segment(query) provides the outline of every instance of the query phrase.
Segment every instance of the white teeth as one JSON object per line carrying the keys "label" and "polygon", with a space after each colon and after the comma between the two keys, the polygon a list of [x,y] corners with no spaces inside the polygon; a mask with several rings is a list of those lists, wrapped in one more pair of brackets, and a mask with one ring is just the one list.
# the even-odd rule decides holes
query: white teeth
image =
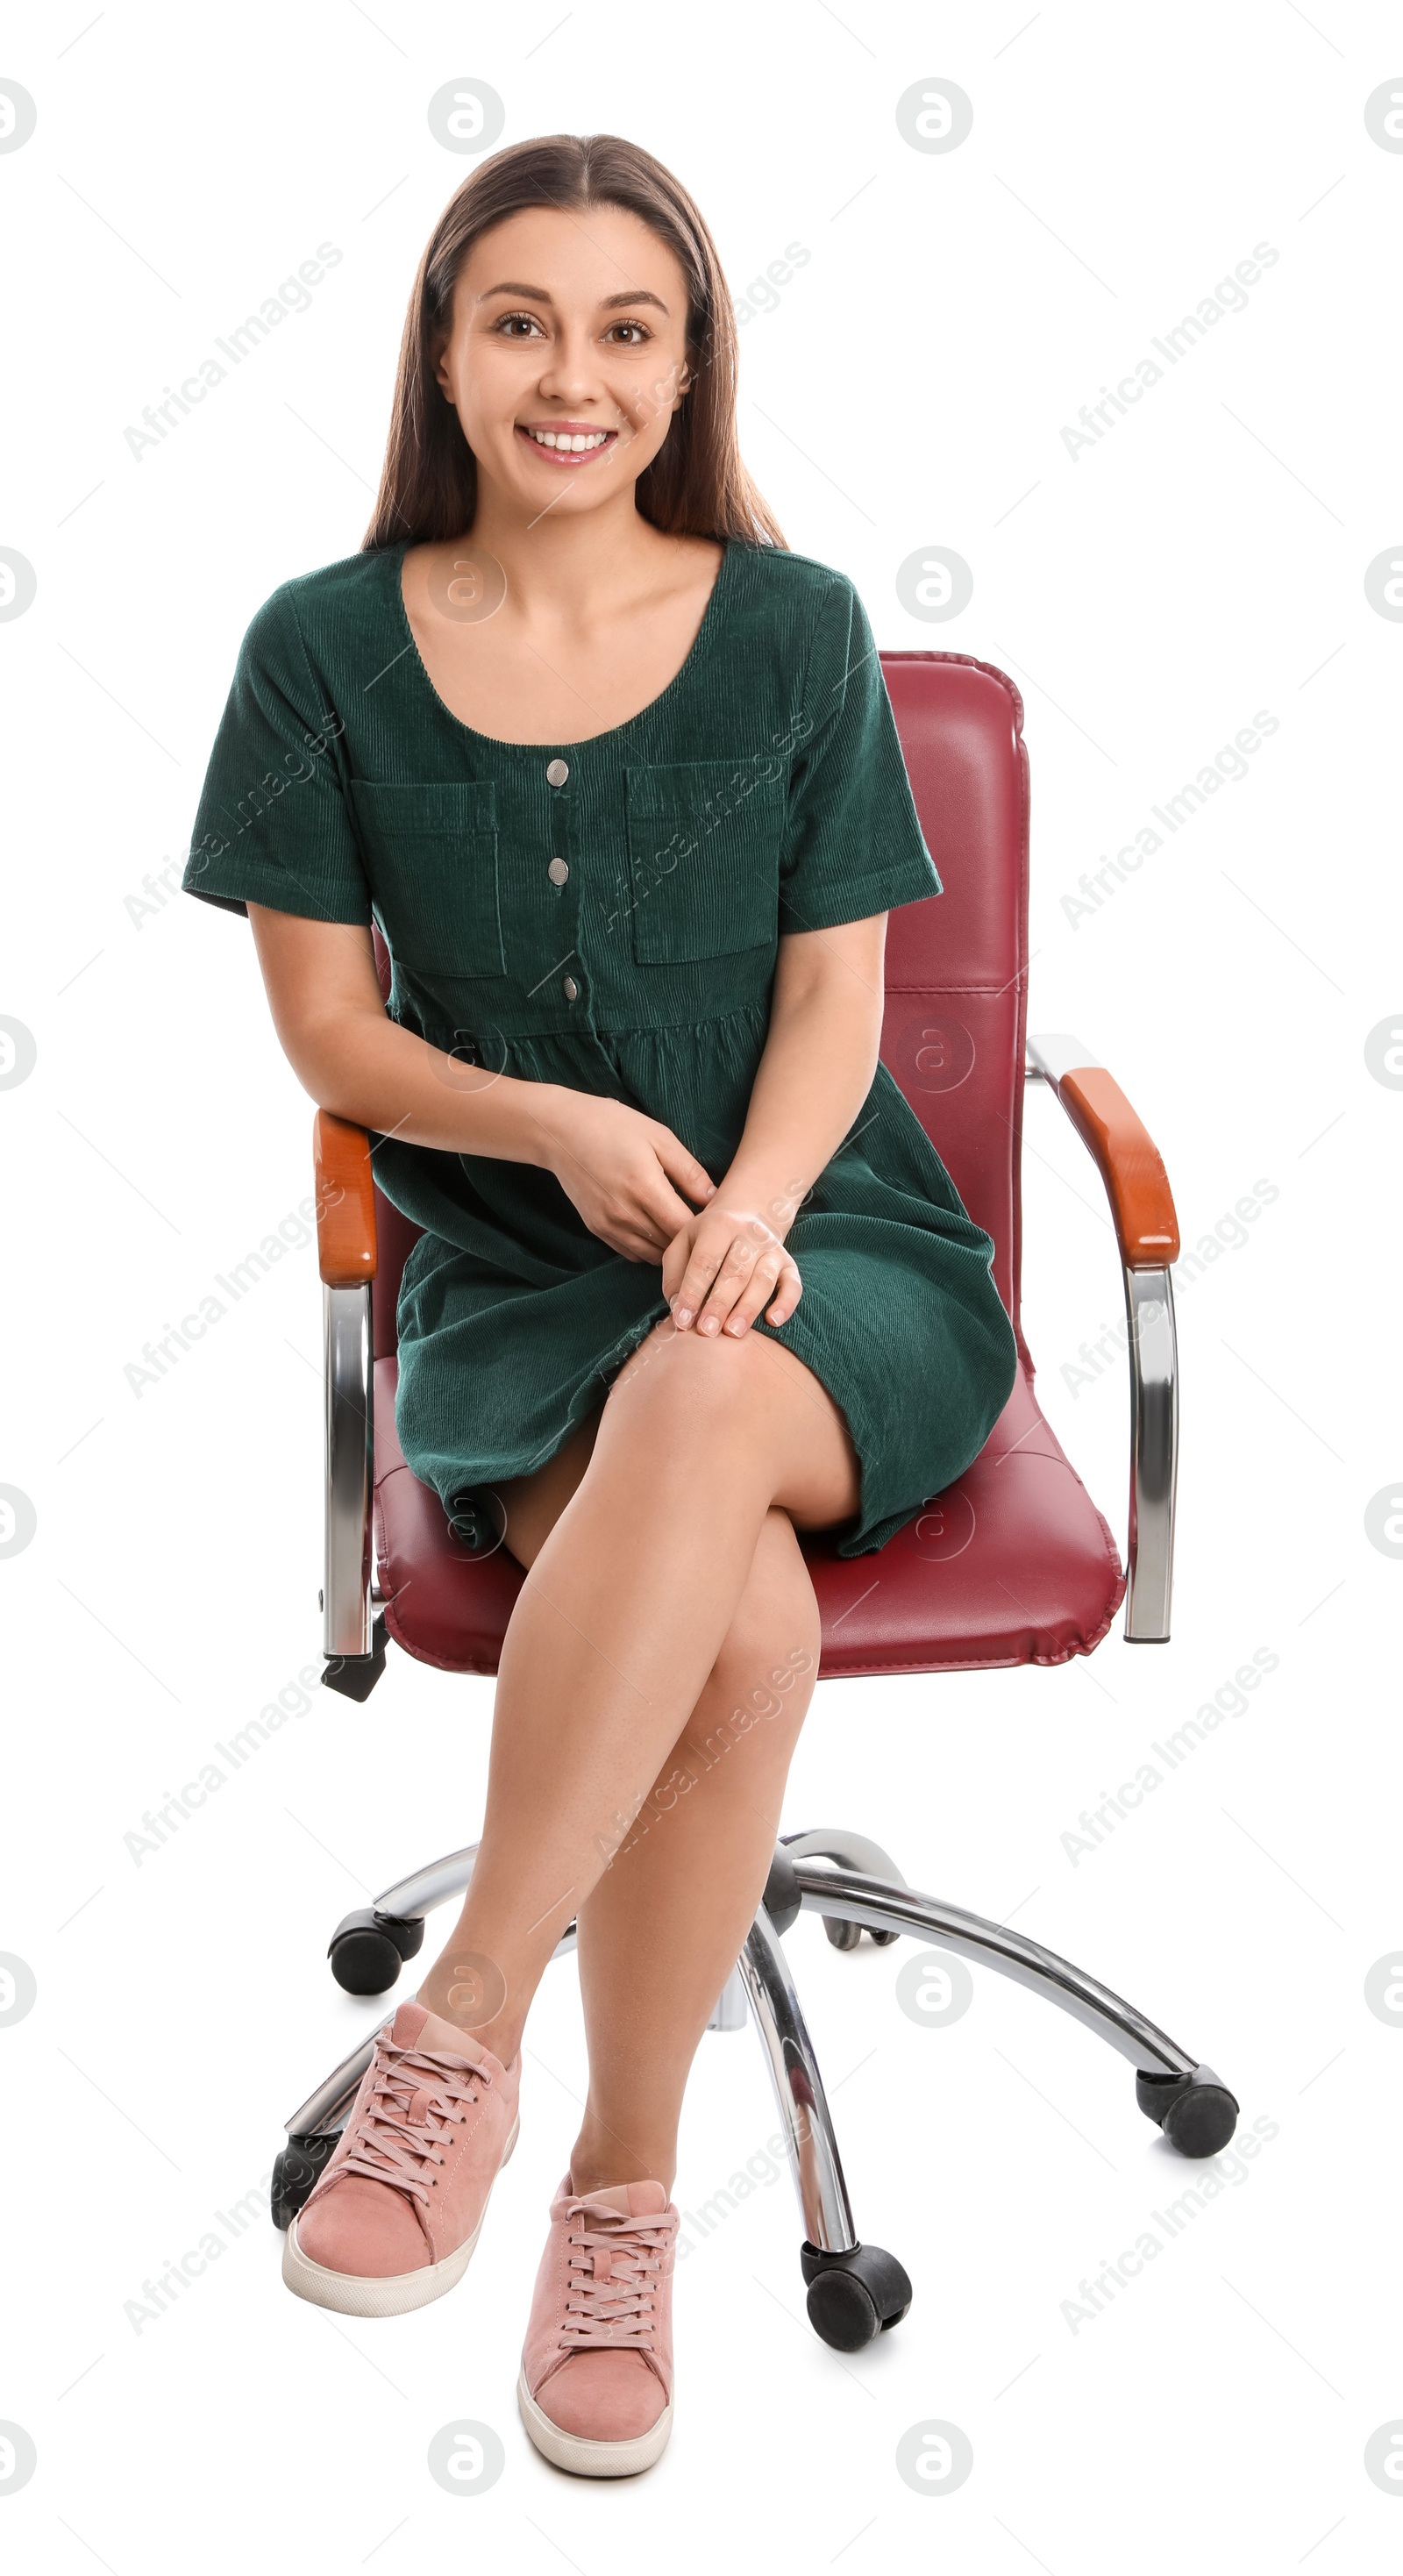
{"label": "white teeth", "polygon": [[592,451],[605,444],[609,433],[602,432],[586,434],[561,434],[549,431],[541,432],[531,430],[527,433],[535,442],[548,448],[574,452]]}

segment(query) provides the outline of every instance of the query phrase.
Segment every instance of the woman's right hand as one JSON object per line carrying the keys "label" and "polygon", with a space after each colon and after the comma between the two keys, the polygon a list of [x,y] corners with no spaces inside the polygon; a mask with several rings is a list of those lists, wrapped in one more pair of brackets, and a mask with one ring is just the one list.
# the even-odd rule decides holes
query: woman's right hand
{"label": "woman's right hand", "polygon": [[541,1161],[551,1170],[593,1234],[630,1260],[661,1265],[663,1254],[681,1227],[715,1195],[715,1183],[669,1127],[617,1100],[554,1086],[538,1118],[547,1140]]}

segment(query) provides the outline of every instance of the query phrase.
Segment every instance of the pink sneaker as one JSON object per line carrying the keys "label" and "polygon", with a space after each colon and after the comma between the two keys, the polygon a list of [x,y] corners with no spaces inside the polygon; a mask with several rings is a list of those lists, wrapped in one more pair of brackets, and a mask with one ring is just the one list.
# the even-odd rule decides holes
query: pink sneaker
{"label": "pink sneaker", "polygon": [[312,2193],[286,2232],[282,2277],[296,2295],[337,2312],[366,2316],[397,2315],[433,2302],[459,2281],[476,2246],[492,2185],[518,2137],[519,2054],[509,2069],[469,2035],[416,2002],[405,2002],[379,2037],[341,2138]]}
{"label": "pink sneaker", "polygon": [[619,2185],[576,2196],[567,2175],[552,2205],[550,2234],[540,2266],[518,2384],[519,2409],[532,2442],[554,2465],[590,2477],[627,2476],[650,2467],[663,2452],[671,2432],[673,2373],[671,2296],[679,2213],[658,2181]]}

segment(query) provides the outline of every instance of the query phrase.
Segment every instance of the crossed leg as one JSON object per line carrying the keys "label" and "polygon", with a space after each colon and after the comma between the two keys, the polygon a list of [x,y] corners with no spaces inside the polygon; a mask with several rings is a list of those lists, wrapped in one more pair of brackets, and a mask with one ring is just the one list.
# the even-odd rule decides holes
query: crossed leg
{"label": "crossed leg", "polygon": [[482,1845],[458,1927],[418,1991],[430,2008],[464,2024],[506,2060],[516,2052],[530,1999],[561,1930],[575,1914],[590,2060],[590,2095],[570,2167],[576,2189],[650,2176],[671,2186],[682,2091],[701,2031],[743,1941],[769,1869],[787,1769],[818,1670],[818,1612],[795,1530],[844,1522],[858,1506],[858,1466],[842,1411],[793,1352],[762,1336],[705,1340],[657,1325],[616,1380],[603,1409],[538,1476],[505,1488],[509,1543],[528,1571],[501,1653]]}

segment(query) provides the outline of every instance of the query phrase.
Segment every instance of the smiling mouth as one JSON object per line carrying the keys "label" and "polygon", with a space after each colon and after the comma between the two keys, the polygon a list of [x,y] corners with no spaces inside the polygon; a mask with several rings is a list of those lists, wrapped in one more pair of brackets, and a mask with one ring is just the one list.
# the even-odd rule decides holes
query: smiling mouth
{"label": "smiling mouth", "polygon": [[517,433],[537,455],[557,466],[571,468],[582,466],[608,451],[617,442],[618,432],[613,430],[557,428],[516,424]]}

